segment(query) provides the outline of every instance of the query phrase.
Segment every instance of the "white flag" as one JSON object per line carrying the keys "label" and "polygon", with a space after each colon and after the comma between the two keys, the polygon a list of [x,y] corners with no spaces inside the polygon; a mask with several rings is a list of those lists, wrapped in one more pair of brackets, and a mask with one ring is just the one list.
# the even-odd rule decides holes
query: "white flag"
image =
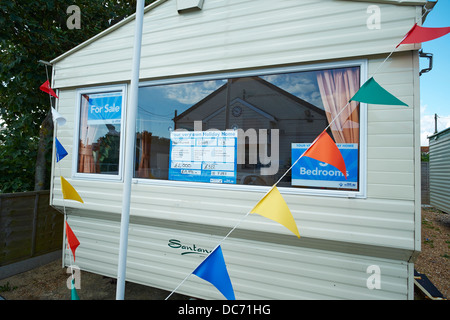
{"label": "white flag", "polygon": [[62,126],[63,125],[66,123],[66,119],[52,107],[52,113],[53,121],[55,121],[60,125]]}

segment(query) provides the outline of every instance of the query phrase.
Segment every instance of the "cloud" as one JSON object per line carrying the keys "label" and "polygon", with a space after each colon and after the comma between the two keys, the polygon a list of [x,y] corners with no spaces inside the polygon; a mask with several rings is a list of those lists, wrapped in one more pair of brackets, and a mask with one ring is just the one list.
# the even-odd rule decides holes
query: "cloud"
{"label": "cloud", "polygon": [[316,78],[316,72],[300,72],[302,73],[286,74],[272,75],[266,76],[262,76],[261,78],[302,99],[322,109],[324,109],[319,89]]}
{"label": "cloud", "polygon": [[174,100],[186,105],[192,105],[198,102],[216,90],[226,82],[219,80],[217,81],[207,81],[187,83],[176,84],[167,86],[164,87],[165,91],[165,95],[170,99]]}

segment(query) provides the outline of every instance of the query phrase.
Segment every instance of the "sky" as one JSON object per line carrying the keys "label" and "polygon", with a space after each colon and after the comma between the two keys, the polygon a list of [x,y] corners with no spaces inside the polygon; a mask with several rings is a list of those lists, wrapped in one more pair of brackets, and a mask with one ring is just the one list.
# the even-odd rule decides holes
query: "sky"
{"label": "sky", "polygon": [[[438,132],[450,127],[450,100],[449,96],[450,90],[450,33],[443,37],[422,43],[423,53],[433,53],[433,66],[432,70],[420,76],[420,94],[421,116],[421,146],[428,146],[429,144],[427,137],[435,132],[435,124],[434,115],[438,114],[437,128]],[[432,11],[428,15],[423,25],[425,27],[450,27],[450,0],[439,0]],[[426,68],[429,61],[425,58],[420,58],[420,65],[421,69]]]}

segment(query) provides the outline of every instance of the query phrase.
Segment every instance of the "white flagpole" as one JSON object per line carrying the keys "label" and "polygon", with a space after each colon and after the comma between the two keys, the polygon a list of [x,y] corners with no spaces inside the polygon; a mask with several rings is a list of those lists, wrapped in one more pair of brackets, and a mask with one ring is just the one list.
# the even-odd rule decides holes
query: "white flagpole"
{"label": "white flagpole", "polygon": [[128,243],[128,236],[131,192],[131,185],[133,176],[135,147],[135,137],[136,119],[138,99],[139,76],[141,49],[143,23],[144,5],[144,0],[137,0],[135,22],[135,29],[134,48],[132,64],[132,71],[130,89],[130,104],[127,109],[128,109],[126,120],[125,151],[124,176],[122,204],[122,209],[120,235],[116,296],[116,300],[123,300],[124,296],[126,272],[126,266]]}

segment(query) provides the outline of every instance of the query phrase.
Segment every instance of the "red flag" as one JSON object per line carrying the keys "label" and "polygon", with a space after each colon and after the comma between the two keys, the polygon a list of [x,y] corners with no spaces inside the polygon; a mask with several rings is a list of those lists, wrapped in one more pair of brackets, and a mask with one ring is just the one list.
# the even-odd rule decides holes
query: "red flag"
{"label": "red flag", "polygon": [[327,163],[335,167],[341,171],[347,180],[347,173],[346,169],[345,162],[340,151],[333,140],[331,138],[324,130],[312,145],[307,149],[303,155],[304,156],[312,158],[318,160],[318,161]]}
{"label": "red flag", "polygon": [[403,44],[409,44],[420,43],[432,40],[440,37],[450,33],[450,27],[433,28],[417,26],[417,22],[405,36],[401,42],[397,46],[397,47]]}
{"label": "red flag", "polygon": [[69,246],[72,251],[74,259],[75,262],[75,251],[76,249],[80,244],[79,240],[77,238],[70,227],[66,221],[66,234]]}
{"label": "red flag", "polygon": [[44,91],[44,92],[48,93],[57,98],[58,98],[58,97],[55,93],[52,88],[50,88],[49,82],[48,80],[45,82],[40,86],[40,90]]}

